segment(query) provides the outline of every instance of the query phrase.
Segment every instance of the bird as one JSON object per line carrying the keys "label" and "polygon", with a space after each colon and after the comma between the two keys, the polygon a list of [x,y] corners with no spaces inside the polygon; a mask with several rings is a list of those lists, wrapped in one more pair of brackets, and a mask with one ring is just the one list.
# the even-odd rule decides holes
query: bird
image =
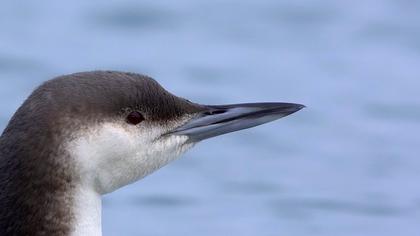
{"label": "bird", "polygon": [[202,140],[228,133],[257,126],[284,117],[300,110],[306,106],[295,103],[249,103],[225,105],[202,105],[174,95],[163,88],[156,80],[142,74],[114,71],[89,71],[60,76],[45,82],[33,91],[13,115],[0,138],[0,235],[102,235],[101,216],[101,197],[118,189],[139,180],[172,161]]}

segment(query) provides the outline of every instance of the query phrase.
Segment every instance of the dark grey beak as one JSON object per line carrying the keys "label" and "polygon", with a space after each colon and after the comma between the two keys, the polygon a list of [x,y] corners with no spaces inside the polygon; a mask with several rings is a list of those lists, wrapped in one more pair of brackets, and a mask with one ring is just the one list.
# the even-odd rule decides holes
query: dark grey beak
{"label": "dark grey beak", "polygon": [[220,105],[218,106],[205,106],[205,110],[197,114],[198,115],[190,120],[190,121],[174,130],[169,134],[183,135],[187,135],[190,142],[196,142],[220,135],[236,131],[253,127],[282,118],[298,111],[305,107],[305,105],[289,103],[250,103],[248,104]]}

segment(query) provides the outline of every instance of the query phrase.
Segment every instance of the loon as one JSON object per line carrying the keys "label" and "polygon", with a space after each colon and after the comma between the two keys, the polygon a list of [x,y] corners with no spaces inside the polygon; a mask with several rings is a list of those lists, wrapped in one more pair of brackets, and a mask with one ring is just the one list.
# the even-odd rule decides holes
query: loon
{"label": "loon", "polygon": [[86,235],[93,236],[102,234],[101,225],[101,196],[138,180],[174,160],[198,142],[216,136],[252,127],[284,117],[302,109],[303,105],[291,103],[251,103],[228,105],[201,105],[171,94],[159,85],[154,79],[140,74],[111,71],[92,71],[61,76],[46,82],[34,91],[13,116],[0,137],[0,235]]}

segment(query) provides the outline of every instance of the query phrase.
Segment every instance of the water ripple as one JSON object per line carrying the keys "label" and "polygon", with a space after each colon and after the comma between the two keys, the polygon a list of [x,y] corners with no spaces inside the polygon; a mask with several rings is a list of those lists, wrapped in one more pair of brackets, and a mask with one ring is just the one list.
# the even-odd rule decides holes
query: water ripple
{"label": "water ripple", "polygon": [[365,203],[357,202],[343,201],[328,199],[318,199],[314,198],[310,199],[298,198],[294,198],[292,199],[278,199],[273,201],[269,203],[269,207],[278,215],[282,216],[287,215],[308,215],[316,211],[325,211],[355,215],[376,216],[397,216],[402,215],[407,213],[406,210],[395,206],[373,203]]}
{"label": "water ripple", "polygon": [[195,200],[187,197],[182,196],[182,197],[178,196],[168,195],[164,196],[164,195],[150,195],[148,196],[134,197],[129,200],[131,204],[138,206],[162,207],[175,207],[186,206],[191,205],[195,203]]}
{"label": "water ripple", "polygon": [[148,29],[153,29],[166,28],[169,26],[174,27],[174,23],[178,18],[174,16],[174,13],[170,11],[164,9],[144,6],[140,7],[140,6],[122,6],[118,7],[114,7],[109,9],[103,9],[92,14],[88,14],[93,16],[93,21],[99,25],[108,28],[115,28],[131,30]]}

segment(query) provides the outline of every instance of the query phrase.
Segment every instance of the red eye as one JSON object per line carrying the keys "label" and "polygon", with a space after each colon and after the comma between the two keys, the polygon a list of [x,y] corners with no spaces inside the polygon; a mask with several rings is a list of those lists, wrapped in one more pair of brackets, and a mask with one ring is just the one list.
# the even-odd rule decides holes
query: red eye
{"label": "red eye", "polygon": [[129,114],[128,115],[126,119],[127,123],[134,125],[136,125],[140,123],[145,120],[142,114],[138,112],[134,111]]}

